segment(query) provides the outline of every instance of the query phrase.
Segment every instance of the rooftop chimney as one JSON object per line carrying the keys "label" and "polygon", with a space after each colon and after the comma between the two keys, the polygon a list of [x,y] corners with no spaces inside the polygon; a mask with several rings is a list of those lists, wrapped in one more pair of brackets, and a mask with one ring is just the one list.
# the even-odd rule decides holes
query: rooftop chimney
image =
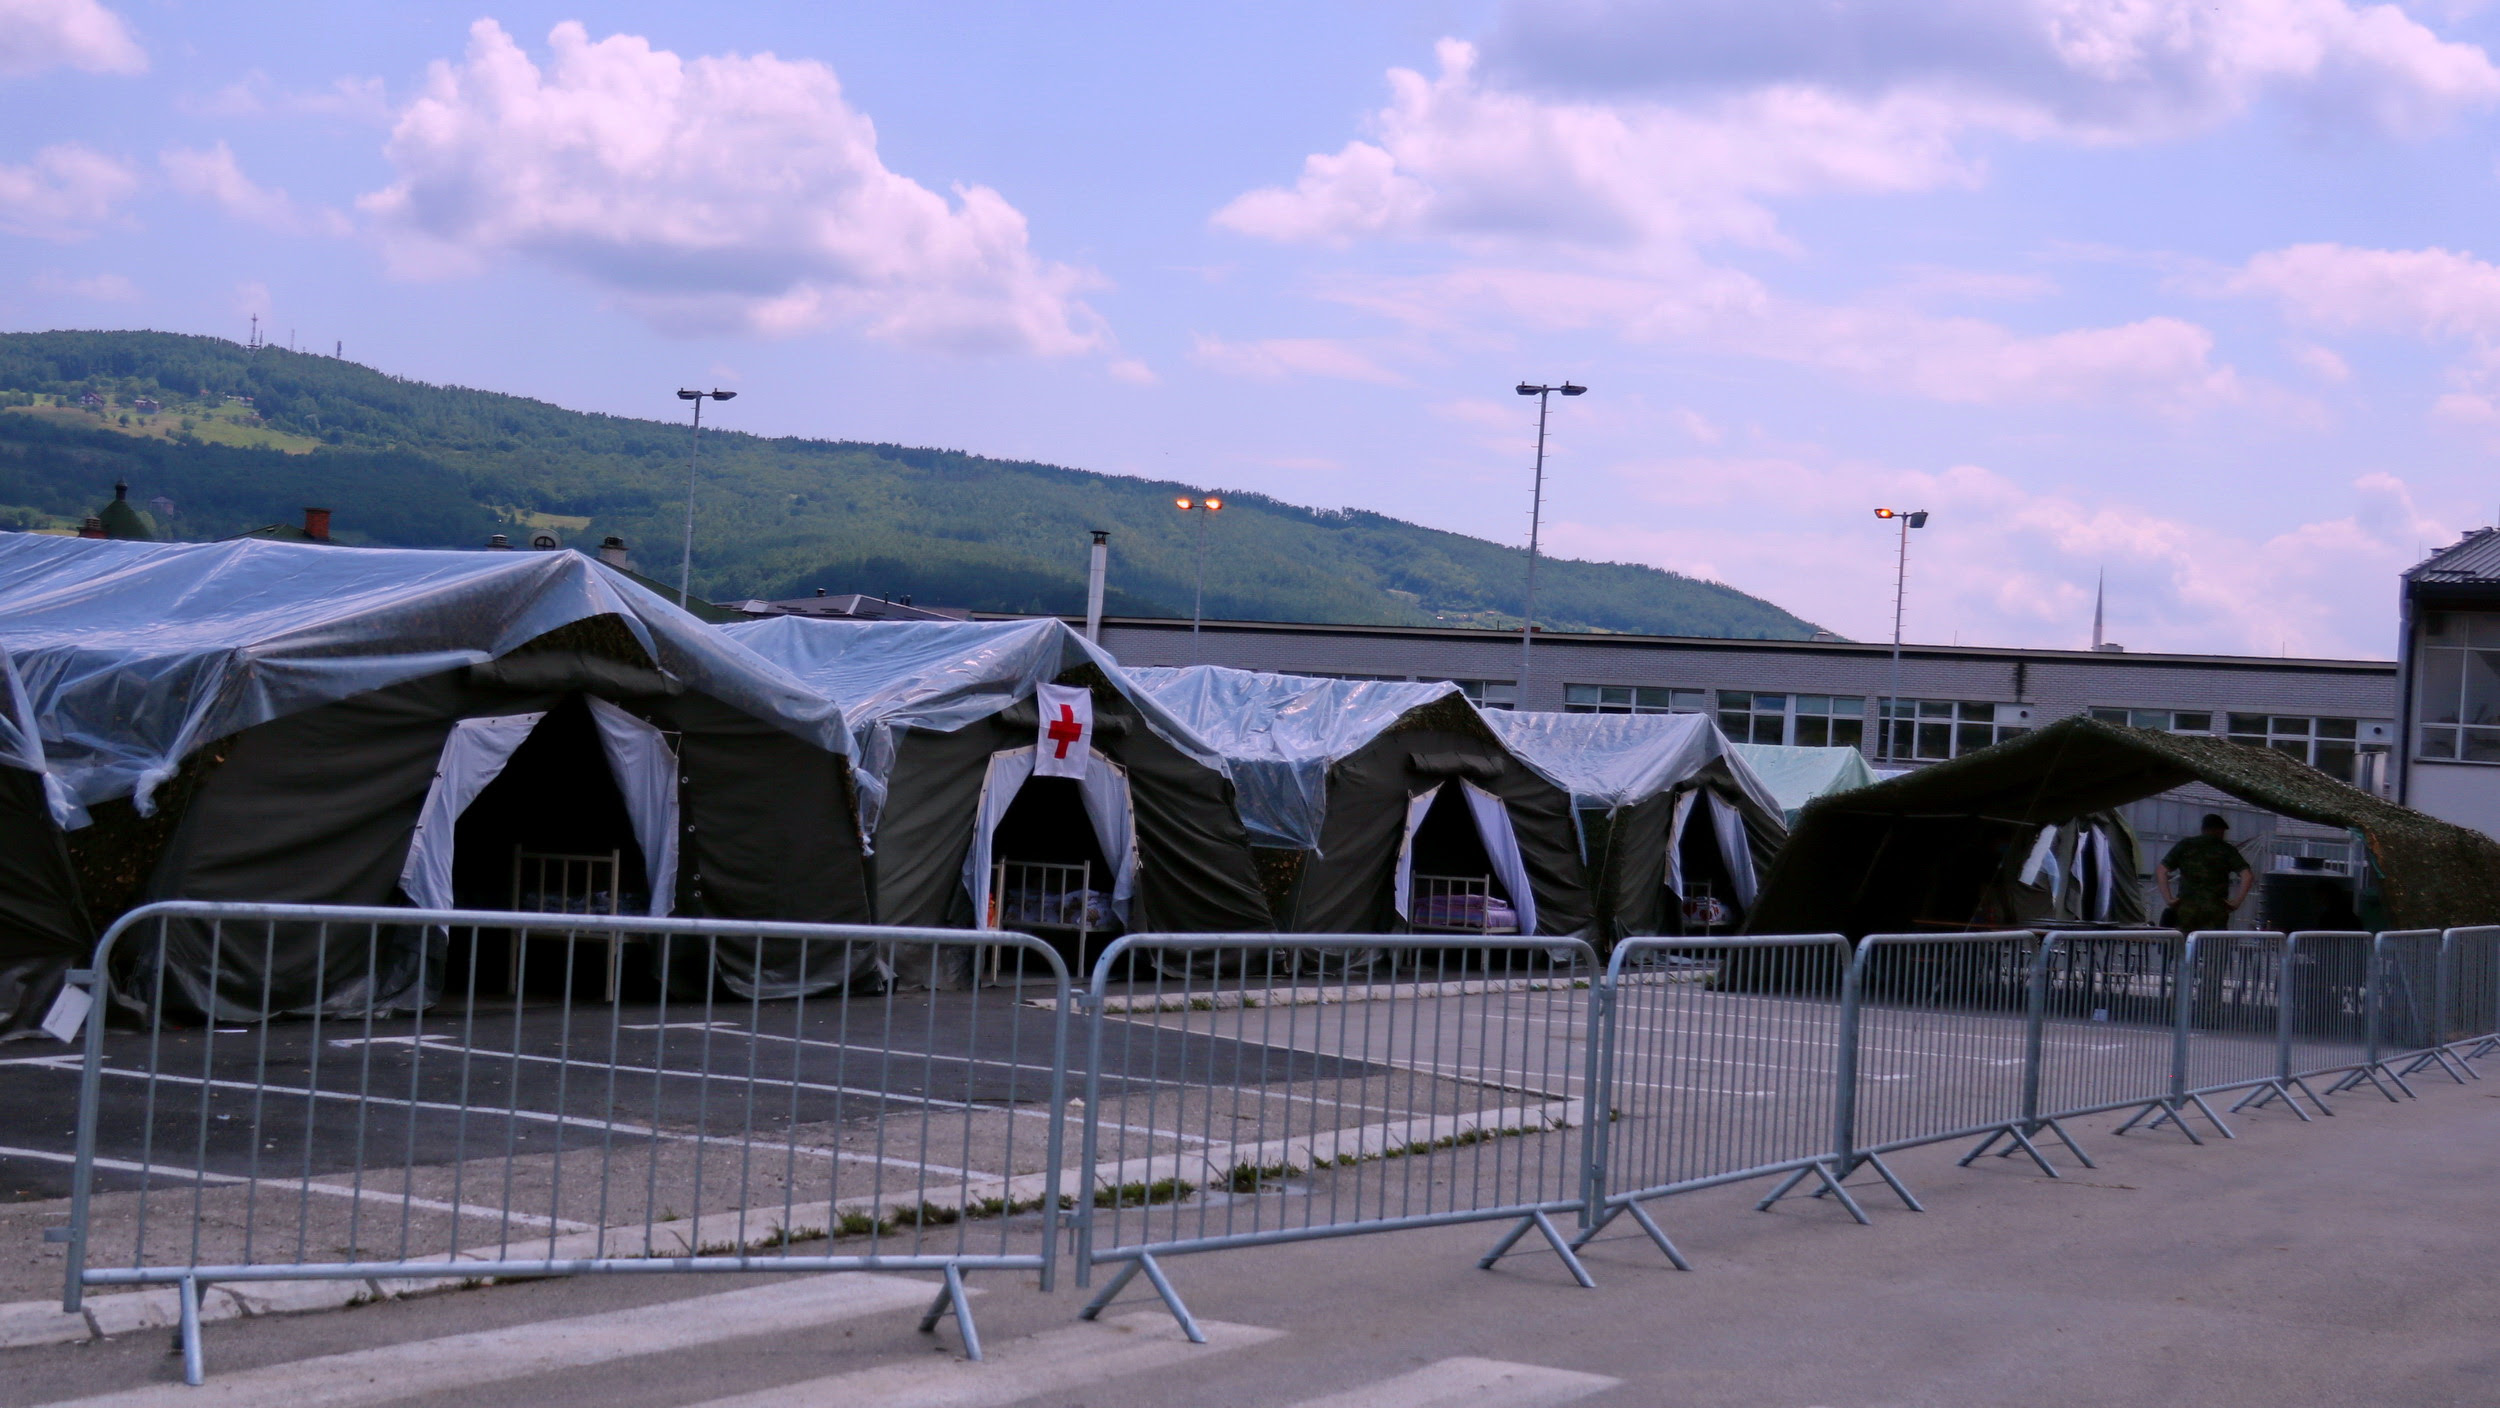
{"label": "rooftop chimney", "polygon": [[129,487],[125,481],[118,480],[114,486],[116,500],[126,500]]}
{"label": "rooftop chimney", "polygon": [[1088,640],[1098,644],[1103,613],[1108,550],[1107,546],[1108,532],[1104,530],[1091,530],[1092,540],[1089,557],[1085,635]]}
{"label": "rooftop chimney", "polygon": [[329,542],[331,537],[331,509],[324,507],[308,507],[304,508],[303,530],[307,537],[316,542]]}
{"label": "rooftop chimney", "polygon": [[619,570],[630,570],[631,562],[627,546],[620,536],[609,535],[602,541],[597,554],[600,561]]}
{"label": "rooftop chimney", "polygon": [[78,536],[87,539],[105,539],[108,535],[101,518],[97,516],[87,516],[81,525]]}
{"label": "rooftop chimney", "polygon": [[490,536],[486,544],[486,549],[490,551],[511,551],[511,545],[506,535],[498,533]]}

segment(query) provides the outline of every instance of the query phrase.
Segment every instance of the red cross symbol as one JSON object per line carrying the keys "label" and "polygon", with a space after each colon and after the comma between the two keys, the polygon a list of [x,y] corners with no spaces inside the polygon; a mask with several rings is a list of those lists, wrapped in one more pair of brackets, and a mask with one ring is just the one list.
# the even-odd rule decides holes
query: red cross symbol
{"label": "red cross symbol", "polygon": [[1064,704],[1059,706],[1061,717],[1050,722],[1047,729],[1047,736],[1058,743],[1053,757],[1060,759],[1067,758],[1069,745],[1083,738],[1083,728],[1074,718],[1072,706]]}

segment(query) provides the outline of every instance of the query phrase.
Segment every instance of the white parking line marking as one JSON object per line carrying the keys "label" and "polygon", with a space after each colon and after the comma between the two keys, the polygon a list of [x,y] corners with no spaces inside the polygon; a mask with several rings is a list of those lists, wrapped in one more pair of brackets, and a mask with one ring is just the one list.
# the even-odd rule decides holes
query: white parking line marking
{"label": "white parking line marking", "polygon": [[1570,1403],[1620,1385],[1620,1380],[1604,1376],[1532,1365],[1460,1356],[1440,1361],[1395,1378],[1296,1404],[1293,1408],[1541,1408]]}
{"label": "white parking line marking", "polygon": [[[92,1161],[98,1169],[142,1174],[172,1182],[198,1182],[218,1186],[252,1184],[276,1192],[303,1192],[455,1214],[489,1221],[504,1220],[568,1232],[596,1231],[592,1224],[516,1211],[508,1212],[472,1204],[453,1204],[372,1187],[365,1188],[283,1178],[251,1178],[157,1163],[147,1164],[98,1156]],[[13,1157],[75,1165],[74,1154],[0,1145],[0,1158]]]}
{"label": "white parking line marking", "polygon": [[986,1348],[986,1362],[923,1358],[706,1402],[698,1408],[939,1408],[996,1408],[1046,1394],[1064,1394],[1125,1376],[1195,1364],[1212,1352],[1248,1347],[1280,1338],[1278,1330],[1201,1320],[1208,1344],[1191,1345],[1168,1315],[1149,1311],[1099,1324],[1079,1324]]}
{"label": "white parking line marking", "polygon": [[[424,1396],[473,1390],[535,1376],[753,1337],[784,1335],[839,1321],[923,1307],[933,1291],[933,1282],[881,1274],[853,1273],[809,1278],[612,1312],[399,1344],[207,1377],[205,1385],[162,1384],[51,1405],[45,1408],[303,1408],[361,1408]],[[498,1394],[479,1401],[518,1401]]]}

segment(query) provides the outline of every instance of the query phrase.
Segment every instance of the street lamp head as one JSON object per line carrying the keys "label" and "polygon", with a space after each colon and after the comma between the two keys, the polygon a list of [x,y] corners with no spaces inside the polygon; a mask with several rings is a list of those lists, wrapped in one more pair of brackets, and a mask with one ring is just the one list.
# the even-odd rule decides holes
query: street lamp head
{"label": "street lamp head", "polygon": [[1578,396],[1584,394],[1588,388],[1567,382],[1558,388],[1564,396]]}
{"label": "street lamp head", "polygon": [[1217,497],[1209,497],[1203,500],[1203,507],[1209,511],[1219,511],[1223,506],[1223,501]]}
{"label": "street lamp head", "polygon": [[1516,387],[1517,394],[1524,396],[1535,396],[1543,393],[1547,388],[1533,385],[1523,382]]}
{"label": "street lamp head", "polygon": [[1191,510],[1194,506],[1193,500],[1185,496],[1175,498],[1176,507],[1184,511]]}
{"label": "street lamp head", "polygon": [[716,401],[724,401],[732,399],[738,395],[737,391],[715,389],[709,393],[710,397]]}
{"label": "street lamp head", "polygon": [[1878,507],[1873,512],[1876,517],[1888,520],[1899,516],[1894,509]]}
{"label": "street lamp head", "polygon": [[681,399],[691,401],[701,399],[704,393],[696,390],[680,389],[676,394]]}
{"label": "street lamp head", "polygon": [[1929,516],[1929,511],[1912,511],[1908,516],[1908,527],[1915,529],[1923,528],[1926,524]]}

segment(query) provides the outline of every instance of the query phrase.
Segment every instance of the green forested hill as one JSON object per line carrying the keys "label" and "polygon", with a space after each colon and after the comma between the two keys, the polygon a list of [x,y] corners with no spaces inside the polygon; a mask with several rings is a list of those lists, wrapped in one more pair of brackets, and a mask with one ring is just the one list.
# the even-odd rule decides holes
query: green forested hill
{"label": "green forested hill", "polygon": [[[0,334],[0,527],[72,526],[127,479],[133,501],[171,500],[158,536],[201,541],[297,519],[303,504],[330,506],[340,542],[475,547],[491,533],[550,529],[574,547],[621,535],[650,575],[674,580],[688,435],[685,425],[574,412],[526,398],[404,381],[346,361],[193,336],[138,332]],[[929,449],[705,431],[694,589],[717,600],[862,590],[993,611],[1081,611],[1088,528],[1113,532],[1112,613],[1186,616],[1192,583],[1193,527],[1171,504],[1189,486]],[[1207,536],[1206,609],[1209,617],[1379,624],[1516,624],[1522,551],[1365,512],[1304,509],[1255,494],[1235,494]],[[1540,617],[1551,628],[1770,638],[1803,638],[1815,628],[1780,608],[1727,587],[1637,565],[1552,561],[1540,566]]]}

